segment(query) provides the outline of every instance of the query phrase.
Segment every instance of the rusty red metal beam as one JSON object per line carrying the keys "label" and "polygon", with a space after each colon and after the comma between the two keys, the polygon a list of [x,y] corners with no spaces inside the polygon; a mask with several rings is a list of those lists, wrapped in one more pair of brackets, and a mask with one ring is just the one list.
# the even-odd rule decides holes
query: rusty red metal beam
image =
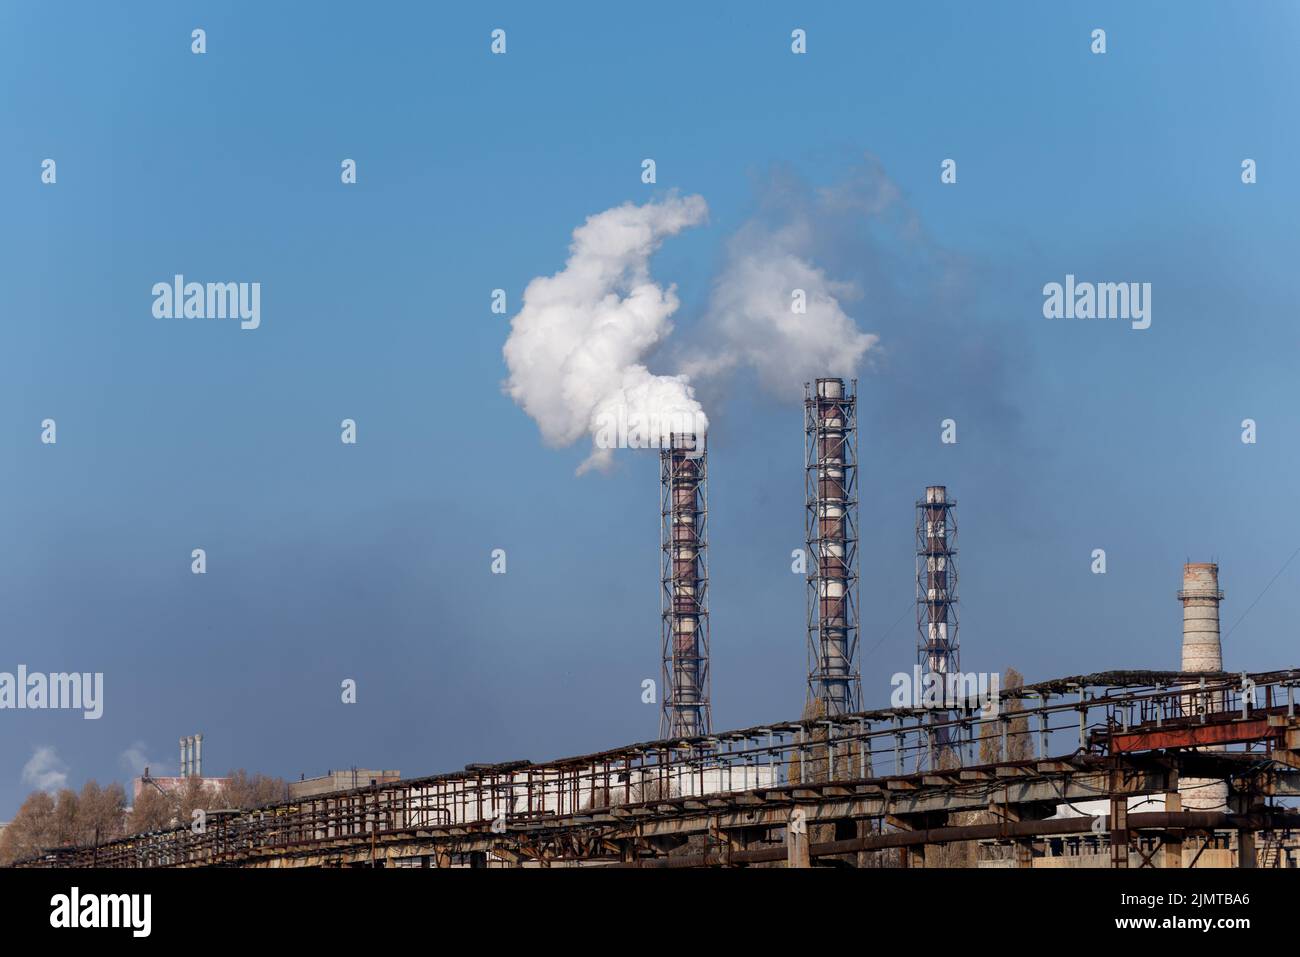
{"label": "rusty red metal beam", "polygon": [[1160,727],[1149,723],[1123,731],[1113,731],[1101,736],[1112,754],[1164,749],[1205,747],[1214,745],[1248,743],[1271,741],[1282,743],[1286,727],[1269,722],[1269,716],[1285,715],[1287,709],[1279,707],[1268,709],[1254,709],[1247,720],[1220,714],[1203,723],[1190,718]]}
{"label": "rusty red metal beam", "polygon": [[1280,729],[1270,728],[1266,719],[1252,720],[1227,725],[1195,725],[1174,729],[1164,729],[1112,734],[1109,739],[1111,753],[1127,753],[1160,749],[1191,748],[1223,744],[1258,742],[1277,737]]}

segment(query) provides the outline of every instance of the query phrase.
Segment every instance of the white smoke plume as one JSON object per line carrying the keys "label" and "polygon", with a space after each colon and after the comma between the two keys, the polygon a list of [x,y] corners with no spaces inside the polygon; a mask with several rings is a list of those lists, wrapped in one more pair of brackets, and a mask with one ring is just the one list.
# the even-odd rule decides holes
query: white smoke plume
{"label": "white smoke plume", "polygon": [[136,741],[119,755],[119,763],[134,777],[141,776],[147,768],[161,769],[169,766],[165,761],[152,761],[148,758],[146,745],[141,741]]}
{"label": "white smoke plume", "polygon": [[[683,373],[701,379],[745,366],[754,369],[764,387],[779,397],[791,398],[802,395],[802,384],[822,376],[852,377],[880,337],[860,331],[841,303],[858,299],[862,295],[855,284],[833,280],[812,261],[816,222],[820,219],[817,207],[797,206],[786,211],[786,221],[772,226],[764,217],[751,220],[730,239],[726,264],[715,282],[702,331],[706,342],[681,364]],[[802,297],[802,311],[796,310],[796,293]]]}
{"label": "white smoke plume", "polygon": [[21,771],[21,779],[24,784],[50,794],[54,794],[67,786],[68,774],[68,767],[58,756],[55,749],[50,746],[43,746],[36,749]]}
{"label": "white smoke plume", "polygon": [[586,435],[593,436],[593,451],[578,471],[609,466],[613,449],[598,437],[611,420],[654,425],[656,443],[679,422],[691,421],[701,433],[708,423],[686,376],[653,374],[644,363],[648,355],[673,331],[670,318],[680,306],[674,285],[664,288],[650,279],[649,259],[665,239],[706,220],[708,209],[702,196],[673,197],[639,206],[628,203],[592,216],[574,231],[566,266],[554,276],[534,278],[526,287],[520,312],[515,317],[503,353],[510,373],[505,390],[537,422],[547,443],[566,447]]}
{"label": "white smoke plume", "polygon": [[847,180],[817,191],[778,171],[764,184],[757,213],[728,240],[723,268],[715,278],[706,310],[685,343],[677,343],[674,375],[655,374],[646,367],[645,358],[668,338],[679,303],[674,286],[660,287],[649,278],[648,261],[664,239],[702,221],[708,213],[703,198],[695,196],[636,206],[630,203],[592,216],[574,232],[568,262],[558,274],[530,282],[504,351],[510,374],[506,391],[538,422],[546,442],[564,447],[590,433],[594,451],[578,470],[608,466],[613,454],[602,423],[633,421],[650,425],[651,440],[639,444],[658,444],[675,424],[691,417],[707,426],[695,389],[703,385],[716,394],[734,371],[751,369],[765,388],[779,397],[800,398],[803,384],[821,376],[853,377],[878,345],[879,336],[861,331],[843,304],[863,298],[857,283],[834,280],[817,262],[833,251],[837,238],[848,238],[854,225],[885,223],[887,235],[908,239],[917,229],[892,182],[870,157]]}

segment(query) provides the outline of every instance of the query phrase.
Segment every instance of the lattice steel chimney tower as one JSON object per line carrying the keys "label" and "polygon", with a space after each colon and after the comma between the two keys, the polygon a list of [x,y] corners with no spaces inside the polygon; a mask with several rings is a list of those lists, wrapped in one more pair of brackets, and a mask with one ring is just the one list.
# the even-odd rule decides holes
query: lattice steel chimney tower
{"label": "lattice steel chimney tower", "polygon": [[707,562],[707,461],[705,436],[691,433],[671,433],[667,447],[660,450],[661,494],[661,584],[662,702],[660,737],[675,738],[708,734],[711,729],[709,659],[708,569]]}
{"label": "lattice steel chimney tower", "polygon": [[856,379],[846,390],[843,378],[818,378],[813,385],[805,384],[805,468],[808,607],[807,628],[808,684],[807,703],[821,702],[824,715],[852,713],[860,708],[861,684],[856,662],[859,629],[858,612],[857,446]]}
{"label": "lattice steel chimney tower", "polygon": [[918,660],[923,675],[932,672],[946,676],[960,671],[957,605],[958,595],[955,501],[949,500],[944,486],[926,487],[924,500],[916,502]]}

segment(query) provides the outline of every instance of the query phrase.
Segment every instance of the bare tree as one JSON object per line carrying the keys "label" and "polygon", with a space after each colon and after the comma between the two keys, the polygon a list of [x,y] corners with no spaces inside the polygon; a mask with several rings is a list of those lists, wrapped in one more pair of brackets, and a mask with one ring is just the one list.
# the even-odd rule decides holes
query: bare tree
{"label": "bare tree", "polygon": [[83,845],[100,843],[118,838],[125,833],[126,818],[125,811],[125,792],[121,785],[115,782],[103,788],[93,778],[84,784],[78,799],[77,828],[78,833],[76,843]]}
{"label": "bare tree", "polygon": [[54,843],[58,846],[71,846],[79,843],[78,822],[79,801],[76,792],[67,788],[58,791],[53,814],[53,831]]}
{"label": "bare tree", "polygon": [[30,794],[0,837],[0,864],[9,865],[15,861],[36,855],[54,845],[54,818],[55,802],[52,796],[44,792],[37,791]]}
{"label": "bare tree", "polygon": [[140,792],[134,803],[127,826],[127,833],[132,834],[148,832],[167,827],[176,817],[176,808],[169,795],[160,792],[150,785],[146,785]]}
{"label": "bare tree", "polygon": [[182,785],[174,791],[172,795],[176,809],[176,824],[189,826],[192,821],[194,810],[206,810],[221,806],[220,790],[206,787],[202,778],[195,776],[188,776]]}
{"label": "bare tree", "polygon": [[250,774],[242,768],[229,774],[220,795],[221,800],[211,806],[250,809],[288,800],[288,784],[283,779],[259,774]]}
{"label": "bare tree", "polygon": [[86,781],[80,793],[65,788],[54,795],[39,791],[31,793],[0,837],[0,867],[56,847],[97,845],[129,835],[189,824],[194,810],[231,807],[252,808],[287,799],[287,785],[283,779],[248,773],[242,769],[231,774],[227,785],[221,788],[207,788],[199,777],[188,777],[181,786],[164,792],[151,783],[143,787],[128,815],[124,788],[116,782],[102,787],[94,780]]}
{"label": "bare tree", "polygon": [[[1002,721],[986,721],[981,725],[980,760],[984,765],[1006,761],[1026,760],[1033,756],[1033,745],[1029,735],[1028,719],[1024,717],[1010,717],[1006,723],[1007,737],[1007,754],[1003,756],[1002,735]],[[1008,667],[1004,670],[1001,686],[1002,690],[1014,690],[1024,686],[1023,676],[1013,667]],[[1019,697],[1003,699],[1001,706],[1007,716],[1023,711],[1023,702]]]}
{"label": "bare tree", "polygon": [[85,783],[80,794],[70,789],[63,789],[55,796],[40,791],[30,794],[0,839],[0,864],[10,864],[19,859],[35,856],[48,849],[64,846],[86,846],[116,838],[124,834],[125,816],[125,796],[122,787],[115,783],[103,788],[94,779]]}
{"label": "bare tree", "polygon": [[[1000,706],[1008,721],[990,721],[982,725],[980,745],[980,759],[983,764],[1025,760],[1033,756],[1028,721],[1026,717],[1012,717],[1023,710],[1022,698],[1004,698]],[[983,849],[984,860],[1005,860],[1014,856],[1014,849],[1007,845],[990,845]],[[1023,677],[1014,667],[1007,667],[1003,673],[1001,686],[1003,690],[1013,690],[1023,687]],[[981,812],[978,820],[972,819],[971,823],[991,823],[996,819],[986,812]],[[1007,754],[1003,754],[1002,731],[1005,724]]]}
{"label": "bare tree", "polygon": [[180,786],[163,793],[156,788],[145,788],[136,800],[129,824],[129,833],[137,833],[175,826],[188,825],[193,819],[194,811],[230,808],[250,809],[288,800],[288,785],[282,778],[247,773],[243,768],[230,773],[221,788],[208,787],[199,777],[189,777]]}

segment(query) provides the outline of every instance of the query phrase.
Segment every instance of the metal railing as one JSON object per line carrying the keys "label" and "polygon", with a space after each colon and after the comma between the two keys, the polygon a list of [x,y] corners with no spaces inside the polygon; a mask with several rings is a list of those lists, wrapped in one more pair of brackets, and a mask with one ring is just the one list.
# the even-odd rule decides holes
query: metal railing
{"label": "metal railing", "polygon": [[1300,669],[1247,675],[1116,672],[1068,678],[1000,692],[994,708],[967,706],[878,710],[750,728],[689,739],[656,741],[537,765],[519,762],[323,794],[214,818],[197,834],[187,826],[132,836],[89,848],[60,848],[23,864],[97,865],[103,867],[147,867],[245,862],[260,855],[299,853],[401,835],[442,835],[497,829],[574,827],[621,809],[654,813],[662,805],[836,782],[852,783],[910,775],[941,775],[968,767],[1106,753],[1114,736],[1136,729],[1157,729],[1236,720],[1266,712],[1293,716]]}

